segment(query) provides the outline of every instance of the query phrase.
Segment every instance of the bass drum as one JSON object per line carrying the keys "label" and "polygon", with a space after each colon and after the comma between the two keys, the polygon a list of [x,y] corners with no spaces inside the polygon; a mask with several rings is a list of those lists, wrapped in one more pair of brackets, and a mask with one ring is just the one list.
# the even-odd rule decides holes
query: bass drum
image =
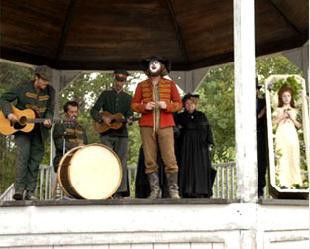
{"label": "bass drum", "polygon": [[120,160],[115,152],[107,146],[100,144],[89,144],[91,145],[79,146],[74,148],[67,152],[62,158],[59,164],[57,175],[59,184],[66,194],[78,199],[106,199],[112,196],[117,190],[121,183],[122,177],[122,169]]}

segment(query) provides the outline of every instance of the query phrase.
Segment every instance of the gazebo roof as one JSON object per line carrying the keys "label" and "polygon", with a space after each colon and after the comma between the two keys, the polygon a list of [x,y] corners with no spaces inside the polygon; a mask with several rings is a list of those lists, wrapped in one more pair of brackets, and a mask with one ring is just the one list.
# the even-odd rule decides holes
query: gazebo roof
{"label": "gazebo roof", "polygon": [[[186,70],[233,61],[233,0],[227,0],[90,0],[64,0],[60,1],[50,0],[9,0],[1,2],[1,59],[19,61],[34,64],[47,64],[54,68],[61,69],[75,69],[94,70],[113,69],[117,67],[123,67],[129,69],[141,69],[140,61],[144,58],[154,54],[163,56],[171,59],[173,70]],[[256,50],[257,56],[299,47],[308,40],[308,0],[256,0]]]}

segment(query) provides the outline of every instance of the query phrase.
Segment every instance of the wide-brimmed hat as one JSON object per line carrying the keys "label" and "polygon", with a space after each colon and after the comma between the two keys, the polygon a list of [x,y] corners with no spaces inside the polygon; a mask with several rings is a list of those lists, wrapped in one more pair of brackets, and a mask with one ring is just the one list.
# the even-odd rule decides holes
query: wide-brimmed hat
{"label": "wide-brimmed hat", "polygon": [[40,65],[36,67],[34,71],[35,74],[40,76],[41,78],[50,82],[52,81],[52,69],[49,67],[45,65]]}
{"label": "wide-brimmed hat", "polygon": [[166,72],[170,72],[171,70],[171,64],[170,60],[167,59],[160,56],[152,56],[148,58],[147,58],[142,61],[143,70],[146,71],[148,70],[149,65],[150,61],[156,60],[163,64],[164,65],[166,70],[168,71]]}

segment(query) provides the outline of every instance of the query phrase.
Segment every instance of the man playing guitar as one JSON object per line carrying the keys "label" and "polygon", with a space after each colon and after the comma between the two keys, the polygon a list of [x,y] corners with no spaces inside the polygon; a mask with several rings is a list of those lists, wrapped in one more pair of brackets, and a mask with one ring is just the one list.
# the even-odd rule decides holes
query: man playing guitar
{"label": "man playing guitar", "polygon": [[[114,76],[115,80],[113,86],[111,90],[107,90],[102,92],[91,111],[91,115],[93,119],[97,122],[103,122],[108,125],[111,125],[113,121],[111,117],[101,114],[101,111],[110,112],[108,113],[114,114],[119,113],[123,114],[124,118],[130,122],[133,114],[130,108],[131,96],[123,91],[123,88],[129,74],[126,70],[120,69],[114,70]],[[102,144],[103,144],[113,149],[117,154],[121,160],[123,172],[123,176],[121,184],[117,192],[113,197],[120,198],[128,196],[129,190],[128,175],[126,162],[127,160],[128,134],[127,127],[124,123],[120,129],[110,129],[100,134]]]}
{"label": "man playing guitar", "polygon": [[49,134],[48,130],[51,126],[51,121],[54,114],[54,101],[55,93],[53,88],[49,84],[52,78],[52,70],[44,65],[35,67],[35,78],[32,82],[26,83],[3,94],[0,99],[0,106],[5,116],[13,123],[18,122],[18,118],[13,112],[10,102],[17,101],[16,107],[21,110],[27,109],[31,109],[36,112],[37,117],[45,119],[42,124],[36,124],[33,130],[29,133],[24,133],[20,131],[15,134],[15,141],[17,146],[16,161],[15,193],[12,197],[16,200],[23,200],[24,192],[26,190],[25,200],[36,200],[35,192],[39,167],[44,155],[44,143]]}

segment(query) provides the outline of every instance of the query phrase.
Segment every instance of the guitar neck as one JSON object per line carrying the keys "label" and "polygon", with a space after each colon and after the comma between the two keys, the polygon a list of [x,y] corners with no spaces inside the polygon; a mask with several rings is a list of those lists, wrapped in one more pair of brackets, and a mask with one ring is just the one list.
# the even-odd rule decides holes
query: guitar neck
{"label": "guitar neck", "polygon": [[[33,123],[38,124],[42,123],[46,120],[48,119],[42,118],[36,118],[34,119],[27,119],[27,123]],[[66,121],[59,119],[52,119],[52,121],[51,119],[52,123],[62,123]]]}

